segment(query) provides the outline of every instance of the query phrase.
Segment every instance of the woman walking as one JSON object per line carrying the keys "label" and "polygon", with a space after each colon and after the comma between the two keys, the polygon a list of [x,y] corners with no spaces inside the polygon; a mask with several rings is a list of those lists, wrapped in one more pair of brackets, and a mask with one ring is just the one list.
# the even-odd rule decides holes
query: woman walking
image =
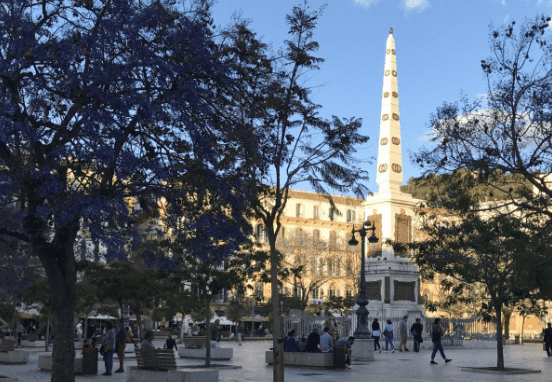
{"label": "woman walking", "polygon": [[393,342],[393,332],[394,328],[393,327],[391,319],[387,319],[384,332],[385,340],[385,350],[387,353],[389,344],[391,349],[393,354],[395,350]]}
{"label": "woman walking", "polygon": [[374,340],[374,351],[378,351],[378,349],[380,354],[381,352],[381,346],[379,342],[380,337],[381,335],[380,326],[377,318],[375,318],[372,323],[372,337]]}

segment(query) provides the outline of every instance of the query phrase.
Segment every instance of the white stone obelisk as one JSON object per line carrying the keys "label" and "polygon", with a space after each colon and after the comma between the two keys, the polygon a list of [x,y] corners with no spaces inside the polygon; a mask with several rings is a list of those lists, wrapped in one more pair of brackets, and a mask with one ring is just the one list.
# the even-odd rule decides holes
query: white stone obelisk
{"label": "white stone obelisk", "polygon": [[419,296],[420,281],[418,267],[409,260],[408,253],[395,253],[391,245],[385,244],[386,240],[390,239],[396,242],[407,243],[413,240],[412,222],[415,216],[414,208],[419,201],[414,200],[411,195],[401,192],[400,186],[403,181],[401,145],[401,130],[399,104],[398,76],[395,41],[392,28],[390,29],[386,44],[379,134],[376,181],[379,188],[378,192],[367,197],[364,203],[366,219],[375,223],[379,240],[380,251],[374,252],[366,259],[366,287],[370,322],[376,316],[380,321],[400,315],[413,315],[417,312],[423,313]]}

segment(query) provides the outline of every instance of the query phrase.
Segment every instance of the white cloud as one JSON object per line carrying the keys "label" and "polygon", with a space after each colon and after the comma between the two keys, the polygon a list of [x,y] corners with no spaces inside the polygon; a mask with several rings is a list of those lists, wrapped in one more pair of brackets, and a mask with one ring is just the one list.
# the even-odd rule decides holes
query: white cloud
{"label": "white cloud", "polygon": [[426,9],[429,5],[429,1],[427,0],[404,0],[404,6],[407,11],[416,11],[420,12]]}
{"label": "white cloud", "polygon": [[354,0],[354,2],[360,5],[365,7],[369,7],[369,6],[378,2],[380,0]]}
{"label": "white cloud", "polygon": [[502,5],[506,5],[506,1],[504,0],[502,0]]}

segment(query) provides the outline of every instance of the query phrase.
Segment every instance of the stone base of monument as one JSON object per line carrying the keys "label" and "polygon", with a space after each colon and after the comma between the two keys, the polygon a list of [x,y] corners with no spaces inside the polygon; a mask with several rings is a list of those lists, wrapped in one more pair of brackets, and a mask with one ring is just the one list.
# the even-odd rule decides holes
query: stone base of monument
{"label": "stone base of monument", "polygon": [[374,359],[374,339],[355,339],[355,340],[351,348],[351,358],[353,362],[358,361],[362,362],[373,361]]}

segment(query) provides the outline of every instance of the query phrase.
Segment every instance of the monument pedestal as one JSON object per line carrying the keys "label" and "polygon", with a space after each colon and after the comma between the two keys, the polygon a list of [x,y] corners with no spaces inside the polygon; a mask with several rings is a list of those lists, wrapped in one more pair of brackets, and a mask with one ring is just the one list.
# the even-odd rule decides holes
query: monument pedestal
{"label": "monument pedestal", "polygon": [[359,361],[363,362],[368,361],[374,361],[374,339],[355,339],[355,340],[351,348],[351,357],[352,361]]}

